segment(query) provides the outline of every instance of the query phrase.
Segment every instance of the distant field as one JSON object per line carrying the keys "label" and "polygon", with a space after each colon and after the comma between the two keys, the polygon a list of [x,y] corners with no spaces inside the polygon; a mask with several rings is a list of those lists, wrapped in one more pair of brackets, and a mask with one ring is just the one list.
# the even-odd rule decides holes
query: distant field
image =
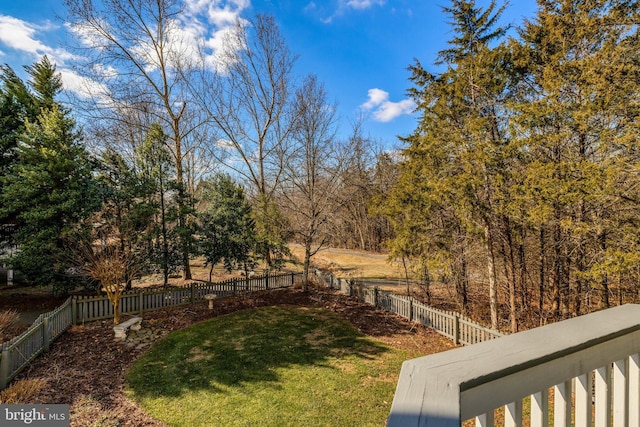
{"label": "distant field", "polygon": [[[387,261],[388,255],[371,252],[329,248],[322,250],[312,257],[312,263],[322,268],[330,269],[341,277],[350,278],[377,279],[386,279],[395,280],[404,278],[402,266],[397,263],[391,263]],[[290,245],[290,249],[295,257],[302,261],[304,254],[304,249],[296,245]]]}

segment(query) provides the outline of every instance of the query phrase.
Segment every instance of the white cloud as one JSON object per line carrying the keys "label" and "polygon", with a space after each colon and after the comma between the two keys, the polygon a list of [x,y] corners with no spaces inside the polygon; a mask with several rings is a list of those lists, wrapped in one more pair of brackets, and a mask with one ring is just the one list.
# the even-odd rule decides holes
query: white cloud
{"label": "white cloud", "polygon": [[409,99],[402,100],[398,102],[393,102],[389,100],[389,93],[383,90],[376,88],[368,90],[368,100],[359,107],[367,111],[371,111],[375,120],[381,122],[388,122],[402,115],[412,114],[417,106],[413,100]]}
{"label": "white cloud", "polygon": [[40,60],[43,55],[47,55],[53,64],[57,65],[57,71],[60,72],[64,88],[83,97],[88,96],[88,89],[97,90],[98,94],[105,89],[97,83],[80,76],[64,65],[68,61],[79,58],[62,48],[53,48],[40,40],[46,40],[45,32],[59,29],[49,23],[41,25],[21,20],[12,16],[0,15],[0,43],[9,49],[26,53],[32,57],[34,62]]}
{"label": "white cloud", "polygon": [[385,4],[385,0],[349,0],[346,2],[346,6],[354,9],[361,10],[367,9],[375,5],[383,5]]}
{"label": "white cloud", "polygon": [[14,17],[4,15],[0,15],[0,43],[11,49],[24,52],[33,56],[35,60],[40,58],[41,56],[46,55],[55,63],[62,66],[65,62],[76,58],[76,56],[66,50],[58,48],[53,48],[41,42],[37,36],[42,33],[56,28],[49,24],[39,25],[21,20]]}
{"label": "white cloud", "polygon": [[223,150],[226,150],[231,151],[235,150],[235,147],[232,142],[226,139],[222,138],[220,138],[215,142],[215,146]]}
{"label": "white cloud", "polygon": [[205,54],[205,62],[211,69],[221,65],[220,57],[225,40],[229,39],[235,29],[238,22],[247,23],[240,15],[251,6],[250,0],[185,0],[185,12],[181,18],[182,32],[185,41],[193,47],[194,60],[196,55],[195,46],[202,46]]}
{"label": "white cloud", "polygon": [[68,90],[76,94],[81,97],[86,98],[92,97],[104,101],[107,97],[106,95],[108,92],[107,88],[103,85],[85,77],[78,75],[75,71],[63,68],[57,71],[59,71],[61,75],[64,87]]}

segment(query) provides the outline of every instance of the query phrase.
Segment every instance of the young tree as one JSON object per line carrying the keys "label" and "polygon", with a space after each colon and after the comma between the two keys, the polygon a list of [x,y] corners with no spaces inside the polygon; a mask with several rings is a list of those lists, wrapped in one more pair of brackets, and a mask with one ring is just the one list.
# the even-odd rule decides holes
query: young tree
{"label": "young tree", "polygon": [[159,263],[163,274],[163,284],[167,287],[169,272],[173,266],[173,252],[170,248],[174,246],[171,242],[173,233],[170,227],[171,218],[176,216],[171,209],[168,196],[169,190],[174,187],[175,177],[170,155],[166,143],[167,138],[159,124],[152,124],[150,129],[143,143],[136,151],[136,163],[146,191],[145,195],[150,204],[159,215],[159,231],[158,236],[160,251]]}
{"label": "young tree", "polygon": [[335,141],[335,106],[328,103],[326,91],[315,75],[309,75],[296,93],[296,105],[298,121],[292,136],[296,142],[296,150],[289,158],[283,176],[283,208],[288,217],[292,232],[302,244],[305,252],[303,261],[304,269],[303,276],[304,290],[308,292],[308,277],[311,258],[327,243],[330,237],[329,226],[330,218],[342,205],[339,195],[341,188],[343,173],[347,170],[348,158],[347,154]]}
{"label": "young tree", "polygon": [[136,265],[134,253],[126,249],[124,251],[117,245],[111,245],[104,237],[99,239],[102,243],[98,248],[89,243],[78,243],[81,245],[74,250],[77,252],[77,261],[80,272],[86,277],[98,281],[105,292],[114,309],[114,325],[120,324],[120,301],[122,294],[126,288],[126,284],[130,277],[136,275]]}
{"label": "young tree", "polygon": [[250,184],[251,195],[256,199],[256,228],[263,245],[264,254],[267,264],[271,267],[273,256],[287,251],[285,244],[286,233],[272,214],[279,218],[278,208],[274,201],[274,196],[280,185],[285,167],[292,150],[291,134],[296,122],[292,95],[294,91],[292,73],[296,58],[290,51],[273,17],[265,15],[257,15],[251,22],[239,21],[234,31],[229,32],[218,64],[219,72],[218,78],[208,81],[208,90],[195,89],[201,100],[201,104],[224,137],[223,142],[233,160],[225,164]]}
{"label": "young tree", "polygon": [[213,267],[223,261],[225,268],[229,271],[236,266],[241,266],[247,275],[249,268],[253,265],[252,252],[255,248],[256,239],[251,207],[246,200],[243,189],[239,186],[227,175],[216,175],[213,179],[201,182],[199,191],[201,210],[199,214],[200,224],[199,232],[200,236],[200,250],[210,267],[209,276],[211,282]]}
{"label": "young tree", "polygon": [[10,220],[15,224],[14,238],[19,249],[13,260],[14,267],[22,272],[34,284],[53,285],[56,292],[64,292],[71,284],[67,272],[70,263],[65,254],[65,241],[99,205],[95,183],[92,177],[92,163],[75,128],[75,123],[68,113],[54,100],[61,87],[61,80],[53,65],[44,59],[32,67],[27,68],[30,78],[29,84],[33,89],[33,99],[40,107],[40,112],[34,120],[26,119],[24,132],[20,135],[16,149],[17,161],[2,178],[0,197],[0,224]]}

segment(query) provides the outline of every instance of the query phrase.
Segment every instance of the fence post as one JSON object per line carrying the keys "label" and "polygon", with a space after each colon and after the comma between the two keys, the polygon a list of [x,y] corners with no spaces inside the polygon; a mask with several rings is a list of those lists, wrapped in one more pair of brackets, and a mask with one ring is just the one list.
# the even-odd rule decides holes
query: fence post
{"label": "fence post", "polygon": [[2,348],[1,356],[0,361],[0,390],[5,389],[7,385],[8,381],[10,361],[10,354],[8,346]]}
{"label": "fence post", "polygon": [[144,300],[143,293],[141,290],[138,294],[139,300],[140,315],[142,315],[144,311]]}
{"label": "fence post", "polygon": [[72,317],[72,323],[73,325],[77,325],[78,324],[77,319],[77,296],[73,296],[72,299],[71,305]]}
{"label": "fence post", "polygon": [[49,351],[50,343],[50,330],[49,326],[50,324],[50,320],[49,316],[47,316],[43,318],[42,328],[43,326],[43,342],[44,352],[48,352]]}
{"label": "fence post", "polygon": [[458,315],[454,313],[454,321],[453,340],[455,345],[459,345],[460,343],[460,319]]}
{"label": "fence post", "polygon": [[354,283],[353,279],[351,279],[348,281],[349,287],[349,295],[350,297],[353,296],[353,287]]}
{"label": "fence post", "polygon": [[291,272],[291,286],[293,286],[295,282],[295,273],[293,272]]}
{"label": "fence post", "polygon": [[191,304],[195,303],[195,282],[192,282],[191,285]]}
{"label": "fence post", "polygon": [[232,279],[233,289],[233,295],[236,296],[237,294],[237,279],[233,278],[235,279]]}
{"label": "fence post", "polygon": [[411,297],[409,297],[409,321],[412,322],[413,320],[413,298]]}
{"label": "fence post", "polygon": [[269,272],[267,272],[267,274],[265,276],[265,289],[268,290],[269,290]]}
{"label": "fence post", "polygon": [[376,285],[376,287],[374,287],[374,308],[377,308],[378,306],[378,301],[379,289]]}

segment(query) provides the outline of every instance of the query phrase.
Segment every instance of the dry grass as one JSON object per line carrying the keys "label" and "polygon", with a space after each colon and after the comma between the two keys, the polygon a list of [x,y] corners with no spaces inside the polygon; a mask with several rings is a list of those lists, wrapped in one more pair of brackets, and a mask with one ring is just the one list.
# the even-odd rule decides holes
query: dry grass
{"label": "dry grass", "polygon": [[[339,276],[347,278],[384,279],[397,280],[403,278],[404,274],[401,265],[389,262],[386,254],[371,252],[328,248],[322,250],[312,257],[312,263],[321,268],[329,269]],[[298,246],[290,245],[292,255],[300,261],[304,258],[304,249]]]}
{"label": "dry grass", "polygon": [[0,392],[0,404],[19,404],[31,401],[33,397],[39,393],[47,384],[46,380],[39,378],[35,378],[31,379],[27,379],[21,380],[13,384],[8,388]]}
{"label": "dry grass", "polygon": [[4,341],[9,332],[19,325],[20,320],[18,312],[15,310],[2,310],[0,313],[0,342]]}

